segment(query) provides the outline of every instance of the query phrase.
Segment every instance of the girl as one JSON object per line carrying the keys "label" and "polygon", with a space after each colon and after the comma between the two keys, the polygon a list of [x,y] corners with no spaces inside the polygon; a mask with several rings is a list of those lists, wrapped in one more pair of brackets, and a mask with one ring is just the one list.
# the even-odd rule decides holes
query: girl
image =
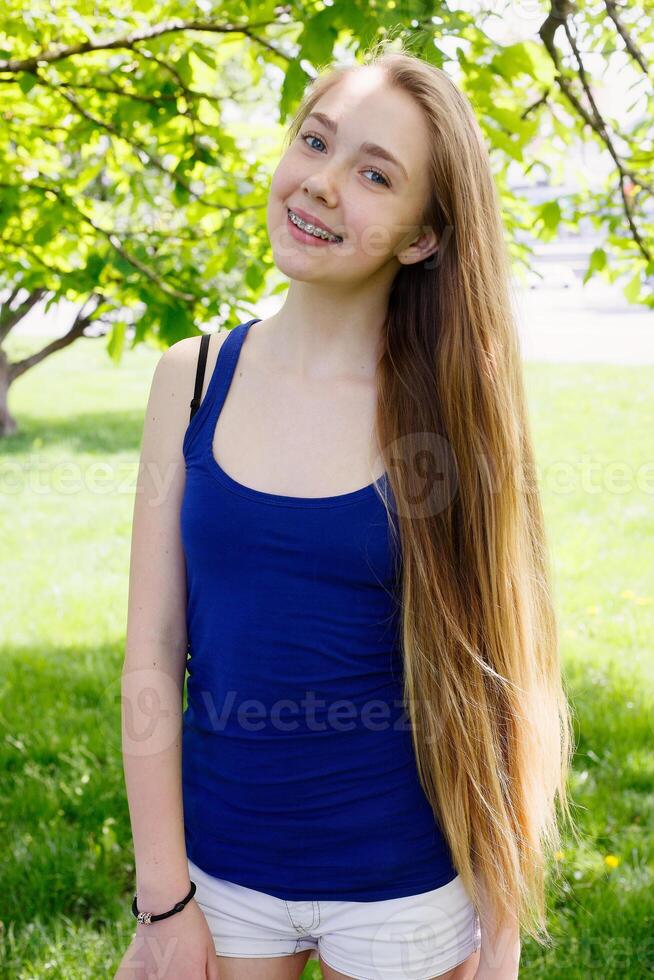
{"label": "girl", "polygon": [[[136,934],[117,976],[184,978],[279,980],[298,978],[309,957],[319,958],[324,980],[461,980],[517,977],[522,930],[546,943],[545,890],[548,850],[560,846],[557,799],[569,819],[566,783],[572,748],[570,717],[561,679],[544,528],[522,379],[499,202],[481,132],[468,102],[445,74],[408,52],[375,51],[363,64],[333,68],[312,80],[294,120],[270,189],[267,218],[275,263],[291,282],[283,307],[267,320],[250,320],[201,342],[189,337],[165,352],[157,367],[148,406],[134,519],[127,644],[123,675],[125,772],[136,858]],[[139,710],[151,719],[146,738],[130,734]],[[181,695],[189,651],[188,707],[182,714]],[[195,380],[191,420],[181,417]]]}

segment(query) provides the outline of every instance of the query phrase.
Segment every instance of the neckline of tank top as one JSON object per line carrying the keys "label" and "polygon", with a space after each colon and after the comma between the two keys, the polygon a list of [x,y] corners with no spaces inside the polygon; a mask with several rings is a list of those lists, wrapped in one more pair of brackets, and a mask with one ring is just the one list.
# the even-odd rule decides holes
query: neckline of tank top
{"label": "neckline of tank top", "polygon": [[[241,347],[250,328],[256,322],[261,322],[259,317],[232,327],[229,335],[224,340],[218,355],[210,384],[218,377],[218,362],[223,353],[230,355],[230,359],[221,378],[227,377],[228,384],[224,386],[220,397],[214,400],[208,421],[205,448],[208,467],[213,476],[226,488],[236,494],[264,504],[279,506],[304,508],[337,507],[356,503],[377,497],[378,486],[382,488],[382,493],[388,489],[386,470],[377,480],[357,489],[340,494],[324,496],[308,497],[273,493],[253,488],[239,482],[229,475],[218,462],[213,451],[213,442],[218,416],[226,398],[235,370]],[[230,345],[230,335],[237,330],[234,340]],[[204,397],[208,400],[209,389]]]}

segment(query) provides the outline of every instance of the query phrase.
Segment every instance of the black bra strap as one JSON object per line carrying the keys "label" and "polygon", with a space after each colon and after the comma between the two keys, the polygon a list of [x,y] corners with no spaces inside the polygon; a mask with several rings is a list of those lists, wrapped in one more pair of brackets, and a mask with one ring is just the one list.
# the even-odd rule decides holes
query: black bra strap
{"label": "black bra strap", "polygon": [[210,336],[209,334],[204,334],[201,339],[197,365],[194,394],[190,404],[191,411],[189,422],[200,406],[204,375]]}

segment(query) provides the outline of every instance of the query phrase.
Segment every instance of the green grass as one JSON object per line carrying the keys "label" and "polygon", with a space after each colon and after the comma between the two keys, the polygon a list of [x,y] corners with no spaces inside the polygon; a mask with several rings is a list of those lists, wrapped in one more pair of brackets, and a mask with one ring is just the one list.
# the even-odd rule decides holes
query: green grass
{"label": "green grass", "polygon": [[[0,446],[0,471],[3,501],[0,696],[0,763],[3,774],[0,808],[0,980],[64,979],[111,977],[132,936],[133,854],[120,751],[119,685],[125,632],[131,518],[144,408],[158,351],[142,348],[130,353],[118,369],[110,362],[102,340],[83,339],[30,371],[10,391],[10,405],[21,431]],[[566,846],[561,857],[562,887],[551,899],[550,927],[557,944],[550,951],[524,940],[520,976],[578,980],[654,976],[654,904],[652,838],[654,819],[653,664],[654,608],[654,491],[652,367],[528,364],[526,376],[552,555],[567,688],[575,710],[578,744],[572,788],[584,845]],[[8,347],[12,357],[41,344],[14,340]],[[312,963],[305,975],[320,976]]]}

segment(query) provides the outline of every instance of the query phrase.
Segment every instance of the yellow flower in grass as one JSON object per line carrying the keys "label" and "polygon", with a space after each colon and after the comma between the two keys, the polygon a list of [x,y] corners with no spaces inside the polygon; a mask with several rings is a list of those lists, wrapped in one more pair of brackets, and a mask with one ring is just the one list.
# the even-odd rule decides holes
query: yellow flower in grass
{"label": "yellow flower in grass", "polygon": [[586,610],[588,614],[593,615],[597,615],[598,611],[599,611],[597,606],[593,605],[586,607]]}
{"label": "yellow flower in grass", "polygon": [[554,856],[557,861],[560,861],[564,859],[564,851],[559,850],[555,852]]}
{"label": "yellow flower in grass", "polygon": [[631,590],[625,590],[621,593],[621,597],[631,599],[636,605],[647,605],[654,604],[654,597],[650,596],[639,596]]}
{"label": "yellow flower in grass", "polygon": [[613,855],[607,855],[604,859],[606,865],[610,868],[616,868],[620,864],[620,860],[617,856]]}

